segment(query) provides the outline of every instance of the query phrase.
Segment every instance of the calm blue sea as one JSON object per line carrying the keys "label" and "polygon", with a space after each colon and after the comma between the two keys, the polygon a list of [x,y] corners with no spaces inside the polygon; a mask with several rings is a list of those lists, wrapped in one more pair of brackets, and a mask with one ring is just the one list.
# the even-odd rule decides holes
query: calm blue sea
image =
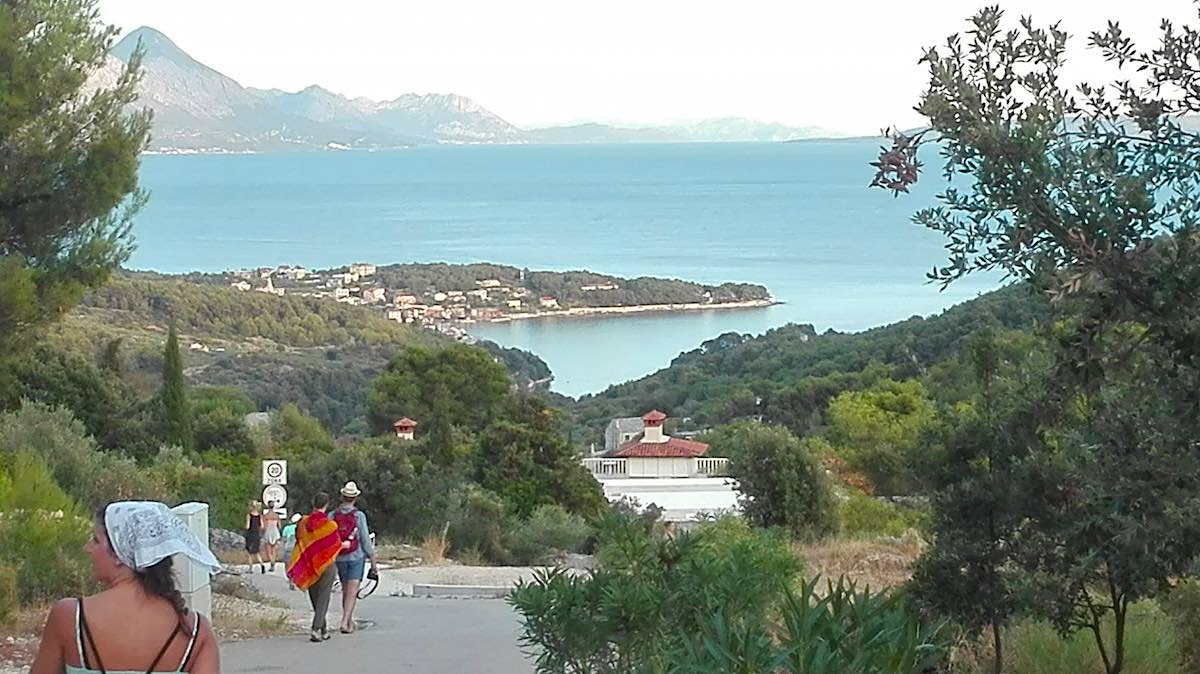
{"label": "calm blue sea", "polygon": [[943,292],[925,283],[925,273],[943,258],[940,237],[909,223],[912,211],[931,202],[938,183],[935,174],[913,194],[899,199],[867,187],[877,144],[868,140],[783,144],[715,144],[591,146],[477,146],[433,147],[383,153],[328,153],[224,156],[151,156],[143,161],[142,182],[151,192],[150,204],[134,225],[139,246],[129,266],[169,272],[290,264],[321,268],[354,262],[493,262],[553,270],[588,269],[623,276],[651,275],[709,282],[761,282],[786,304],[768,309],[603,319],[542,321],[476,326],[476,335],[536,352],[552,366],[558,391],[577,396],[658,370],[679,353],[725,331],[758,333],[789,322],[813,323],[818,329],[857,330],[939,310],[996,286],[996,279],[971,279]]}

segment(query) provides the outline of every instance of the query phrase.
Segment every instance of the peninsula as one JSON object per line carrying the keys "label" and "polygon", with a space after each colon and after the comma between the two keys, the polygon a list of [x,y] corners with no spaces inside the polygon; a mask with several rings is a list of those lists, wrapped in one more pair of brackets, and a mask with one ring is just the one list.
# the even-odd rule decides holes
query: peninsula
{"label": "peninsula", "polygon": [[232,270],[217,274],[195,273],[173,277],[195,283],[233,287],[242,291],[315,298],[377,309],[389,320],[426,327],[440,332],[462,335],[464,324],[549,318],[619,316],[640,313],[759,308],[777,303],[764,285],[733,283],[706,285],[689,281],[649,277],[625,278],[585,271],[539,271],[494,264],[392,264],[355,263],[336,268],[311,270],[293,265]]}

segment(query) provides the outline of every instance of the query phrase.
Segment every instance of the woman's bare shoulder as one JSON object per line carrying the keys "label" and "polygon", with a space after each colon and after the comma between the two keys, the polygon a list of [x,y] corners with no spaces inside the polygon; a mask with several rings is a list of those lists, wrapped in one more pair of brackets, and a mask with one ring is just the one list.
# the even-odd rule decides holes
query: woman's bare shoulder
{"label": "woman's bare shoulder", "polygon": [[56,622],[68,619],[73,622],[79,599],[75,598],[63,598],[54,603],[51,607],[48,616],[48,624],[55,624]]}
{"label": "woman's bare shoulder", "polygon": [[74,632],[75,618],[79,600],[75,598],[63,598],[53,604],[48,613],[44,633],[55,638],[62,638]]}

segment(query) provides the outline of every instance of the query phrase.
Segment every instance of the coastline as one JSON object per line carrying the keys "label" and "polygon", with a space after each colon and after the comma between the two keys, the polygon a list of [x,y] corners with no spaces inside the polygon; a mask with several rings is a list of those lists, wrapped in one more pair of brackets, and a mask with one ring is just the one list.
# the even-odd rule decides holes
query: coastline
{"label": "coastline", "polygon": [[493,324],[542,319],[567,318],[585,318],[601,316],[611,316],[715,310],[754,309],[771,307],[783,303],[773,298],[765,299],[715,303],[692,303],[635,305],[600,307],[577,307],[564,310],[517,313],[486,320],[458,321],[464,324]]}

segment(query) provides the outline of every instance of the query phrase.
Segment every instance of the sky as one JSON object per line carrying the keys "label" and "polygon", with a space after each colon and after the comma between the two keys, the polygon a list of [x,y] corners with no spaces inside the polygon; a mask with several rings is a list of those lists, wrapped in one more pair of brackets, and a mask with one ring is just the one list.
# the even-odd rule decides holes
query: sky
{"label": "sky", "polygon": [[[459,0],[452,2],[369,0],[204,0],[99,0],[102,19],[127,31],[146,24],[161,31],[198,60],[248,86],[297,90],[315,83],[343,95],[387,99],[406,93],[456,93],[469,97],[513,123],[525,127],[592,121],[632,124],[676,123],[730,115],[849,133],[873,133],[886,126],[917,127],[921,121],[913,110],[926,79],[917,61],[924,47],[942,43],[947,35],[967,29],[966,19],[984,3],[949,0],[866,1],[696,0]],[[1153,39],[1163,16],[1196,23],[1196,6],[1189,0],[1014,0],[1001,2],[1011,23],[1027,13],[1043,24],[1058,20],[1073,36],[1068,75],[1090,80],[1111,72],[1086,45],[1086,36],[1114,18],[1135,38]]]}

